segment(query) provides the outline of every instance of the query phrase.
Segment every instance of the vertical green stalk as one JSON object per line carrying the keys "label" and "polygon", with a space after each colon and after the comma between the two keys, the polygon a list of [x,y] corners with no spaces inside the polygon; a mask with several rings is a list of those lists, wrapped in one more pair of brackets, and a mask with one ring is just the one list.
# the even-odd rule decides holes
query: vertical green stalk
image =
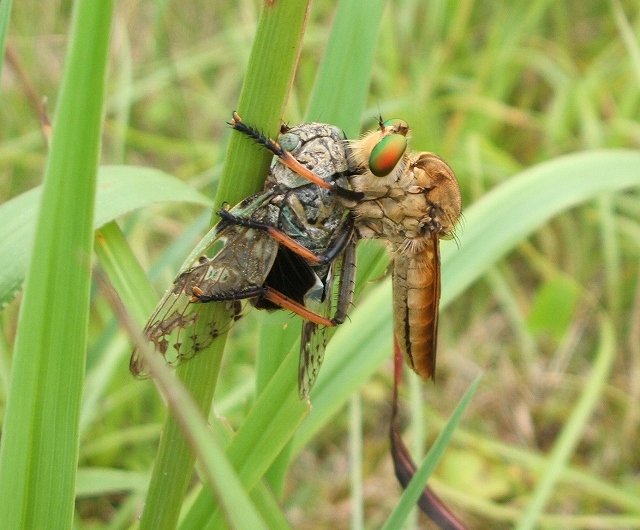
{"label": "vertical green stalk", "polygon": [[[266,134],[273,135],[278,129],[297,62],[308,10],[308,2],[265,2],[260,18],[245,80],[237,109],[240,114]],[[169,416],[165,424],[145,506],[140,525],[141,529],[175,528],[185,492],[192,474],[194,455],[174,418]],[[248,139],[234,133],[230,139],[216,202],[217,206],[225,201],[233,204],[259,189],[266,175],[271,155]],[[205,414],[210,408],[226,336],[212,342],[211,347],[180,367],[178,373]],[[215,304],[211,305],[202,311],[215,311]]]}
{"label": "vertical green stalk", "polygon": [[[276,465],[269,470],[268,477],[270,484],[275,491],[280,490],[289,461],[289,448],[283,450],[278,444],[282,435],[295,431],[309,409],[298,398],[295,383],[295,376],[298,360],[298,352],[294,351],[285,358],[274,375],[262,377],[262,381],[269,381],[231,443],[227,452],[248,487],[252,487],[264,471],[258,471],[276,452],[280,453]],[[332,51],[330,56],[325,55],[323,72],[318,81],[323,90],[316,89],[316,98],[325,98],[327,104],[353,89],[361,97],[360,101],[352,101],[353,107],[349,109],[354,123],[349,130],[357,130],[369,83],[373,50],[384,2],[380,0],[366,4],[357,0],[342,0],[341,4],[347,4],[348,9],[339,8],[334,25],[341,31],[332,30],[331,40],[338,39],[337,44],[328,46]],[[203,527],[208,514],[215,510],[209,491],[203,490],[184,519],[181,528]],[[350,61],[356,63],[362,61],[369,68],[364,74],[358,69],[352,69],[343,86],[337,86],[330,73],[338,66]],[[335,115],[332,111],[311,118],[334,123]],[[277,433],[272,434],[270,447],[262,446],[269,428],[273,429],[275,424]],[[215,528],[219,519],[216,514],[209,522],[207,528]],[[292,343],[278,342],[279,347],[289,349]],[[344,123],[350,121],[341,116],[335,123]],[[345,33],[354,31],[357,38]],[[240,114],[244,112],[241,97]],[[267,348],[274,355],[280,352]],[[257,447],[266,447],[258,451],[253,451]],[[256,459],[262,460],[249,466]],[[346,16],[346,20],[338,20]],[[321,108],[321,104],[314,106]]]}
{"label": "vertical green stalk", "polygon": [[55,117],[50,151],[45,172],[41,207],[36,230],[35,247],[26,281],[20,313],[0,455],[0,511],[4,528],[69,528],[72,522],[78,447],[78,426],[84,373],[90,286],[90,258],[92,253],[94,200],[99,152],[106,72],[113,3],[79,0],[75,5],[70,39]]}
{"label": "vertical green stalk", "polygon": [[[307,121],[322,121],[340,126],[349,138],[355,137],[359,131],[361,117],[364,110],[369,87],[378,31],[380,26],[384,4],[383,0],[364,2],[357,0],[341,0],[338,6],[325,54],[314,87],[313,94],[306,117]],[[285,474],[290,461],[290,448],[286,447],[267,474],[270,485],[277,493],[283,490]],[[290,348],[295,340],[295,334],[289,333],[281,339],[282,347],[288,339]],[[271,341],[267,339],[262,341],[268,346]]]}
{"label": "vertical green stalk", "polygon": [[[11,10],[11,0],[0,0],[0,58],[4,58],[5,54],[6,39],[10,16]],[[2,66],[3,62],[0,62],[0,80],[2,77]]]}

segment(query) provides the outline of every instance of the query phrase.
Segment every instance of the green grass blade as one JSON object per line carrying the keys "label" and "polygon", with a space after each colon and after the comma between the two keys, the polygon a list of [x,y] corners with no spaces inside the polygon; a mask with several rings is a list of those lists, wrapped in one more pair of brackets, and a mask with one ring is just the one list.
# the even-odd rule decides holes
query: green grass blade
{"label": "green grass blade", "polygon": [[[380,0],[365,3],[357,0],[341,0],[337,9],[327,48],[315,86],[309,109],[306,116],[307,122],[316,120],[339,125],[349,137],[353,137],[357,134],[369,87],[378,30],[380,26],[384,2]],[[263,330],[261,343],[265,345],[259,352],[259,356],[270,359],[264,363],[269,365],[268,373],[260,378],[268,380],[276,368],[274,349],[276,345],[268,336],[277,329],[278,319],[274,319],[274,323],[269,325],[269,329]],[[289,449],[286,449],[268,473],[269,482],[276,491],[281,491],[284,483],[284,477],[289,465]],[[279,331],[278,347],[286,351],[291,348],[299,336],[300,320],[296,319],[285,332]]]}
{"label": "green grass blade", "polygon": [[310,106],[307,113],[307,121],[320,121],[334,124],[342,128],[345,132],[348,138],[355,138],[359,132],[360,122],[368,94],[374,55],[376,50],[376,42],[385,3],[383,0],[364,2],[357,0],[341,0],[338,6],[327,49],[315,84]]}
{"label": "green grass blade", "polygon": [[[247,489],[252,489],[291,438],[308,411],[308,404],[299,399],[297,391],[297,379],[291,375],[297,372],[298,350],[291,352],[286,356],[279,369],[261,394],[252,408],[228,447],[227,452]],[[201,494],[192,508],[200,514],[209,513],[210,520],[205,528],[216,528],[220,521],[220,513],[214,513],[215,506],[209,496]],[[185,520],[181,528],[186,529],[191,527],[194,522]]]}
{"label": "green grass blade", "polygon": [[[290,529],[282,510],[269,487],[265,482],[260,482],[251,490],[250,494],[260,513],[270,529]],[[204,529],[209,525],[220,524],[220,519],[212,520],[211,517],[213,506],[211,493],[199,495],[187,514],[181,522],[179,528],[185,529],[198,528]],[[217,438],[224,440],[228,445],[231,441],[232,435],[228,427],[223,426],[221,421],[216,419],[210,423],[216,434]],[[242,463],[235,464],[236,469],[242,469]]]}
{"label": "green grass blade", "polygon": [[127,308],[129,314],[141,329],[145,324],[149,314],[153,311],[156,298],[156,294],[131,250],[123,234],[116,222],[112,221],[99,229],[96,233],[96,241],[95,248],[96,254],[111,284]]}
{"label": "green grass blade", "polygon": [[444,304],[453,299],[476,280],[495,262],[555,215],[585,201],[592,200],[604,192],[615,192],[627,188],[640,186],[640,152],[628,150],[593,150],[560,157],[532,167],[513,177],[484,196],[479,201],[463,212],[464,217],[457,230],[458,245],[452,243],[442,244],[443,283],[442,298]]}
{"label": "green grass blade", "polygon": [[69,528],[72,519],[78,448],[78,427],[84,372],[88,316],[94,204],[107,62],[113,3],[80,0],[75,4],[73,24],[55,119],[35,237],[36,254],[32,256],[20,314],[0,455],[0,512],[6,528]]}
{"label": "green grass blade", "polygon": [[[102,214],[95,212],[94,225],[103,224],[96,232],[95,252],[103,269],[131,316],[141,330],[157,302],[157,295],[145,273],[134,255],[116,221],[102,222],[119,210],[127,209],[135,196],[153,201],[157,199],[174,201],[180,198],[188,202],[195,200],[207,205],[212,203],[192,188],[169,176],[151,174],[146,175],[147,171],[140,172],[136,170],[130,178],[122,179],[109,178],[111,184],[119,183],[123,185],[110,185],[98,192],[97,210],[103,210]],[[104,352],[100,357],[99,362],[88,366],[85,389],[82,402],[81,431],[84,431],[99,413],[100,408],[99,404],[119,367],[124,365],[125,357],[131,353],[130,343],[124,345],[125,338],[115,333],[116,322],[105,327],[99,345],[93,346]],[[112,194],[105,191],[115,189],[124,192]],[[146,186],[152,193],[140,193]],[[122,176],[127,176],[130,172],[124,172]],[[101,209],[100,203],[107,203]]]}
{"label": "green grass blade", "polygon": [[634,72],[636,76],[636,83],[640,84],[640,46],[638,40],[630,23],[619,1],[620,0],[611,0],[611,6],[616,24],[616,25],[629,55]]}
{"label": "green grass blade", "polygon": [[[295,71],[308,14],[309,2],[288,3],[284,2],[264,2],[245,79],[236,109],[242,118],[267,136],[274,138],[278,133]],[[262,188],[272,156],[268,151],[242,134],[231,134],[219,187],[216,196],[216,207],[224,202],[234,204]],[[217,222],[217,214],[212,221]]]}
{"label": "green grass blade", "polygon": [[148,485],[148,475],[143,473],[110,468],[89,467],[91,468],[78,468],[76,479],[76,496],[81,498],[103,494],[107,494],[118,491],[145,491]]}
{"label": "green grass blade", "polygon": [[[230,459],[234,464],[247,490],[252,490],[292,437],[308,410],[308,404],[299,400],[297,393],[297,384],[283,389],[280,382],[290,376],[291,371],[285,369],[293,363],[284,361],[281,369],[263,392],[234,438],[227,451]],[[218,529],[221,521],[221,515],[218,510],[209,521],[206,528],[212,530]],[[297,352],[295,356],[289,354],[286,359],[297,358]],[[277,375],[286,370],[286,374],[280,377]],[[283,394],[287,397],[286,401],[282,401]]]}
{"label": "green grass blade", "polygon": [[615,357],[616,350],[614,328],[610,319],[603,315],[600,322],[600,347],[595,359],[593,370],[581,397],[566,422],[550,454],[547,465],[541,474],[541,478],[533,493],[532,498],[516,528],[518,530],[526,530],[535,528],[536,524],[552,494],[554,488],[558,481],[586,428],[588,421],[596,406],[601,400]]}
{"label": "green grass blade", "polygon": [[[239,530],[247,528],[267,529],[246,491],[233,466],[225,454],[222,444],[215,439],[197,405],[191,400],[187,391],[180,385],[176,385],[170,373],[166,373],[163,383],[165,393],[168,397],[174,416],[180,420],[184,431],[190,439],[191,445],[195,449],[209,486],[216,492],[216,496],[224,510],[225,517],[232,527]],[[174,393],[173,397],[168,396],[169,392]]]}
{"label": "green grass blade", "polygon": [[[216,435],[218,431],[209,429],[206,418],[202,415],[201,408],[192,398],[182,383],[174,377],[162,358],[150,349],[142,339],[135,344],[146,354],[149,370],[167,402],[168,406],[194,451],[201,465],[201,471],[208,485],[214,492],[224,512],[226,522],[234,529],[254,528],[258,530],[267,530],[267,527],[250,498],[233,466],[225,454],[224,449],[226,442],[224,438]],[[135,336],[137,331],[135,323],[124,314],[122,320],[130,335]]]}

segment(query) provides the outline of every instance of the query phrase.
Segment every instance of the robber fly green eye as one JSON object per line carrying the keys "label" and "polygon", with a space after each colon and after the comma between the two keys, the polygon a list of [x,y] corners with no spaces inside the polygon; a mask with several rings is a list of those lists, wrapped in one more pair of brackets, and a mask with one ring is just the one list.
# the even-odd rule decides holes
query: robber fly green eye
{"label": "robber fly green eye", "polygon": [[393,170],[405,153],[407,146],[407,140],[405,136],[401,134],[393,134],[382,139],[373,149],[369,158],[369,166],[371,173],[378,177],[382,177],[386,176]]}

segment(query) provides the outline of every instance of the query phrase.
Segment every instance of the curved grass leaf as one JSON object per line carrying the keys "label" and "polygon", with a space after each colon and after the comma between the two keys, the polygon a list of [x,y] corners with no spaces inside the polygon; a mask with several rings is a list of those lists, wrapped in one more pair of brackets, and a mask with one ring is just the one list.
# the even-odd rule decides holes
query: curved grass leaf
{"label": "curved grass leaf", "polygon": [[[155,203],[166,202],[183,202],[199,204],[210,207],[212,202],[196,190],[175,178],[159,170],[144,167],[124,166],[104,166],[99,168],[97,179],[97,191],[93,227],[96,229],[117,218],[136,209]],[[32,254],[36,222],[42,195],[42,187],[39,186],[14,198],[0,206],[0,308],[10,302],[20,290],[26,274],[27,265]]]}
{"label": "curved grass leaf", "polygon": [[[308,11],[308,2],[264,2],[237,110],[239,114],[266,134],[273,136],[279,127],[298,57]],[[185,492],[192,474],[194,454],[176,419],[170,416],[166,422],[140,527],[149,529],[174,528],[178,518]],[[230,138],[216,201],[218,205],[225,201],[234,204],[259,189],[264,180],[271,157],[268,152],[241,135],[235,134]],[[212,342],[211,346],[189,362],[179,366],[177,372],[203,412],[209,410],[215,387],[226,336],[222,336]],[[203,494],[210,499],[210,493],[203,489]]]}
{"label": "curved grass leaf", "polygon": [[442,244],[443,283],[441,303],[445,305],[481,276],[487,269],[552,217],[583,202],[596,199],[604,192],[617,192],[627,188],[640,186],[640,151],[621,150],[595,150],[566,155],[532,167],[513,177],[484,196],[464,212],[464,219],[457,231],[458,246],[454,242]]}

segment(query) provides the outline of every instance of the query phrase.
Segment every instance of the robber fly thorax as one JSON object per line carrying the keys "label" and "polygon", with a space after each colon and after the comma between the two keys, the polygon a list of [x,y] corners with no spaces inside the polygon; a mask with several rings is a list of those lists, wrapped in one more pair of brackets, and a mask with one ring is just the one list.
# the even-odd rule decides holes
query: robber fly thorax
{"label": "robber fly thorax", "polygon": [[363,193],[364,197],[353,209],[356,220],[356,229],[360,238],[379,239],[388,247],[394,260],[393,277],[394,330],[397,341],[408,365],[425,380],[434,376],[437,339],[438,309],[440,294],[440,270],[439,239],[449,239],[453,237],[455,225],[461,213],[461,200],[459,186],[452,169],[441,157],[429,152],[413,153],[408,150],[409,127],[403,120],[380,121],[380,128],[351,143],[352,164],[358,168],[350,181],[354,190]]}
{"label": "robber fly thorax", "polygon": [[[245,123],[235,112],[229,125],[276,154],[263,191],[245,199],[235,206],[220,211],[221,220],[203,239],[187,258],[172,287],[163,297],[144,329],[145,336],[172,366],[194,356],[230,327],[242,315],[241,300],[249,300],[254,307],[270,310],[280,308],[290,309],[304,318],[300,357],[299,390],[301,397],[306,397],[316,378],[323,356],[327,327],[343,322],[353,296],[355,261],[354,223],[349,209],[361,196],[348,189],[349,160],[344,133],[336,127],[319,123],[310,123],[291,128],[283,127],[277,141],[270,140]],[[220,301],[226,313],[226,323],[211,322],[197,328],[202,303]],[[141,356],[134,350],[130,364],[131,370],[138,378],[147,376]],[[333,282],[337,268],[341,271],[335,312],[331,318]],[[211,259],[205,255],[217,248]]]}

